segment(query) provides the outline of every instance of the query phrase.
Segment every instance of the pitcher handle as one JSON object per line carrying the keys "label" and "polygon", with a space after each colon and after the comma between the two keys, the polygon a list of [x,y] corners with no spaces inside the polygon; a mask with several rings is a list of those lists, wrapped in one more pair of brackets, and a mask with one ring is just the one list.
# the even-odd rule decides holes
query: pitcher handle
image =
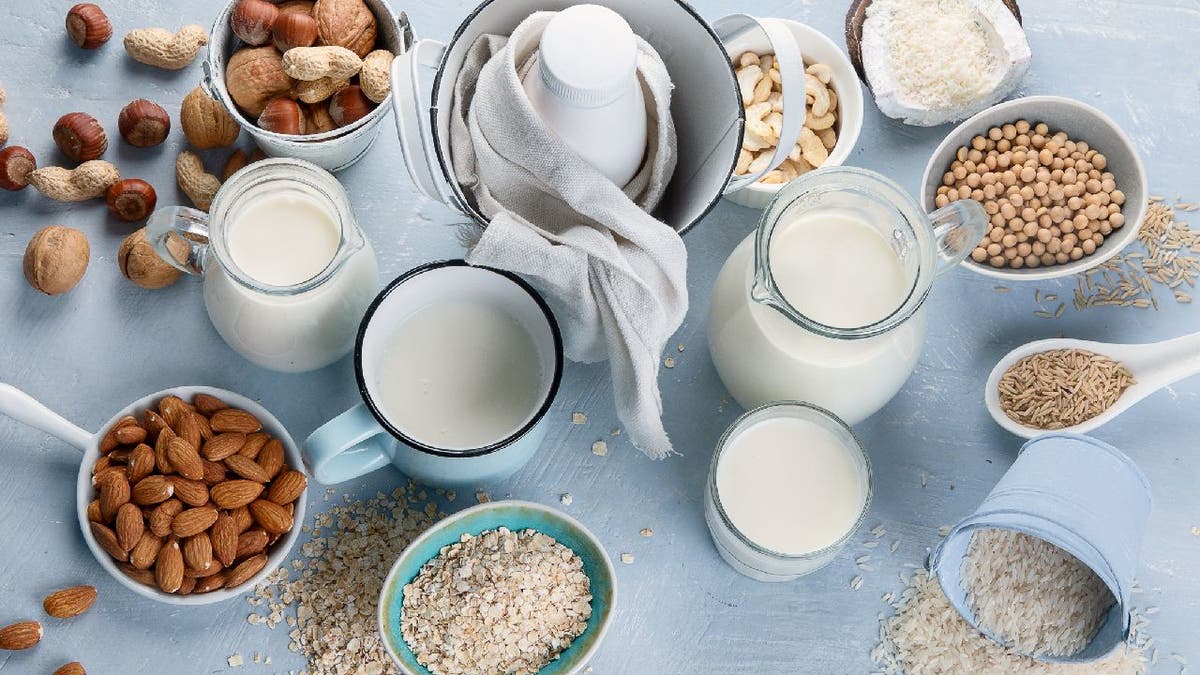
{"label": "pitcher handle", "polygon": [[434,40],[422,39],[404,53],[397,55],[393,62],[391,74],[394,115],[406,168],[414,184],[425,196],[451,205],[452,196],[437,174],[437,162],[431,125],[435,123],[430,103],[432,86],[422,74],[422,69],[438,68],[445,54],[447,44]]}
{"label": "pitcher handle", "polygon": [[305,441],[302,451],[304,461],[317,482],[328,485],[344,482],[374,471],[391,463],[391,456],[388,452],[390,437],[363,404],[359,404],[331,420],[312,433]]}
{"label": "pitcher handle", "polygon": [[191,208],[180,206],[173,206],[156,210],[147,221],[146,234],[148,240],[158,255],[169,264],[178,269],[189,274],[198,275],[202,274],[209,247],[209,217],[207,213]]}
{"label": "pitcher handle", "polygon": [[85,452],[92,445],[93,435],[73,424],[38,401],[28,394],[8,384],[0,383],[0,413],[29,426],[36,428],[60,439]]}
{"label": "pitcher handle", "polygon": [[934,212],[929,215],[937,243],[937,257],[934,269],[939,276],[961,263],[978,245],[988,232],[990,221],[982,206],[974,200],[967,199],[953,202],[947,206]]}

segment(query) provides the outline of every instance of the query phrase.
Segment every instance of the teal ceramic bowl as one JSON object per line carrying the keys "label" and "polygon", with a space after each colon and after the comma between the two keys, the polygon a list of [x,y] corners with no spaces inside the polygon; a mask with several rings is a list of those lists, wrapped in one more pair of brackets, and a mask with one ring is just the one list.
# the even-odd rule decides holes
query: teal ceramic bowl
{"label": "teal ceramic bowl", "polygon": [[398,558],[385,581],[380,595],[378,620],[382,639],[393,659],[404,673],[411,675],[431,675],[430,671],[421,665],[402,637],[400,623],[404,587],[414,579],[423,565],[437,555],[443,547],[456,543],[464,532],[475,535],[502,527],[515,531],[534,529],[553,538],[574,551],[582,559],[584,572],[589,576],[592,598],[592,612],[585,630],[558,658],[540,670],[538,675],[569,675],[583,670],[598,648],[610,624],[616,600],[616,579],[612,561],[594,535],[575,519],[548,507],[530,502],[508,500],[481,504],[464,510],[441,520],[411,543]]}

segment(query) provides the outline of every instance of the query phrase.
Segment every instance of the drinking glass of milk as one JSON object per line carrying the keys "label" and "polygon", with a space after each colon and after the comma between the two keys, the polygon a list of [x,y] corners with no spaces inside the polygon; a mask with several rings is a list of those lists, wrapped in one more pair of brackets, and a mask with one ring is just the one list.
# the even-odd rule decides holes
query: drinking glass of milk
{"label": "drinking glass of milk", "polygon": [[310,163],[292,159],[270,159],[254,163],[233,175],[219,190],[208,213],[177,205],[156,211],[147,223],[147,236],[163,259],[187,273],[203,277],[204,300],[211,322],[228,345],[249,360],[267,369],[286,372],[304,372],[328,365],[351,351],[360,318],[378,288],[378,270],[374,252],[353,216],[345,190],[331,174]]}
{"label": "drinking glass of milk", "polygon": [[984,234],[989,221],[981,205],[971,200],[960,201],[927,215],[912,197],[889,179],[867,170],[837,166],[806,174],[779,192],[765,212],[756,232],[735,248],[719,275],[710,305],[709,345],[717,371],[729,391],[746,410],[778,400],[800,400],[818,405],[855,425],[882,408],[901,388],[915,367],[926,334],[923,304],[936,278],[962,261]]}
{"label": "drinking glass of milk", "polygon": [[721,556],[738,572],[760,581],[788,581],[815,571],[832,561],[864,520],[869,509],[873,488],[873,477],[869,460],[850,428],[833,414],[814,406],[797,402],[777,402],[746,413],[728,429],[718,444],[710,468],[705,499],[705,517],[714,542]]}
{"label": "drinking glass of milk", "polygon": [[505,478],[528,462],[545,436],[544,420],[562,379],[563,351],[559,328],[543,298],[516,275],[455,260],[426,264],[402,275],[377,296],[363,317],[355,349],[354,368],[363,402],[317,429],[304,443],[304,459],[316,480],[324,484],[339,483],[391,464],[411,478],[430,485],[463,485]]}

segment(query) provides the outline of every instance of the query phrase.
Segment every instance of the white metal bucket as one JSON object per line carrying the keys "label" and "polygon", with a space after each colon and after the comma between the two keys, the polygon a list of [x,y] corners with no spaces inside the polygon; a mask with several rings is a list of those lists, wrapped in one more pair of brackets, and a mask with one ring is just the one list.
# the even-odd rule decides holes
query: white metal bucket
{"label": "white metal bucket", "polygon": [[[227,60],[235,50],[243,45],[230,29],[229,16],[239,0],[230,0],[214,21],[206,60],[202,64],[204,72],[202,86],[208,95],[219,102],[254,139],[259,148],[272,157],[289,157],[308,161],[332,172],[347,168],[363,157],[373,144],[379,132],[379,124],[393,109],[391,95],[366,116],[350,125],[320,134],[298,136],[275,133],[260,128],[239,110],[228,93],[225,82],[225,68]],[[399,56],[409,51],[414,40],[407,14],[395,15],[385,0],[364,0],[375,16],[378,24],[378,44]]]}
{"label": "white metal bucket", "polygon": [[[718,203],[733,171],[741,146],[745,114],[727,52],[716,32],[694,9],[680,0],[592,0],[621,14],[639,36],[648,41],[663,59],[675,85],[671,108],[678,136],[679,157],[675,173],[658,208],[652,214],[682,234],[702,218]],[[393,62],[392,79],[397,126],[408,170],[415,185],[427,196],[444,203],[484,225],[488,222],[458,185],[451,162],[449,130],[454,87],[466,53],[482,34],[509,35],[528,16],[539,11],[558,11],[578,3],[567,0],[486,0],[466,18],[448,43],[421,39],[404,57]],[[427,83],[430,70],[435,71],[432,84]]]}

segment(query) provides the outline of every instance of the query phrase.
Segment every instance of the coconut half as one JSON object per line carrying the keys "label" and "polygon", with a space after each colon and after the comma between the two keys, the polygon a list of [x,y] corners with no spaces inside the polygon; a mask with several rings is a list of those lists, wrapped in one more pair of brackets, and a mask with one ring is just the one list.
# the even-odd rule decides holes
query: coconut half
{"label": "coconut half", "polygon": [[[860,0],[853,4],[847,16],[846,33],[851,59],[873,94],[878,107],[885,115],[915,126],[933,126],[962,120],[1000,101],[1014,90],[1027,71],[1031,60],[1031,51],[1020,21],[1020,11],[1014,0],[959,0],[974,16],[974,21],[983,31],[983,50],[991,64],[982,79],[951,91],[953,98],[941,103],[923,102],[917,92],[907,89],[903,83],[909,73],[899,72],[902,58],[893,58],[893,41],[914,33],[913,26],[894,20],[890,10],[900,8],[906,0]],[[935,69],[924,71],[931,76],[938,75],[937,68],[943,68],[948,72],[957,65],[954,60],[964,58],[964,50],[943,54],[932,54],[925,60],[913,50],[897,50],[908,54],[913,68]]]}

